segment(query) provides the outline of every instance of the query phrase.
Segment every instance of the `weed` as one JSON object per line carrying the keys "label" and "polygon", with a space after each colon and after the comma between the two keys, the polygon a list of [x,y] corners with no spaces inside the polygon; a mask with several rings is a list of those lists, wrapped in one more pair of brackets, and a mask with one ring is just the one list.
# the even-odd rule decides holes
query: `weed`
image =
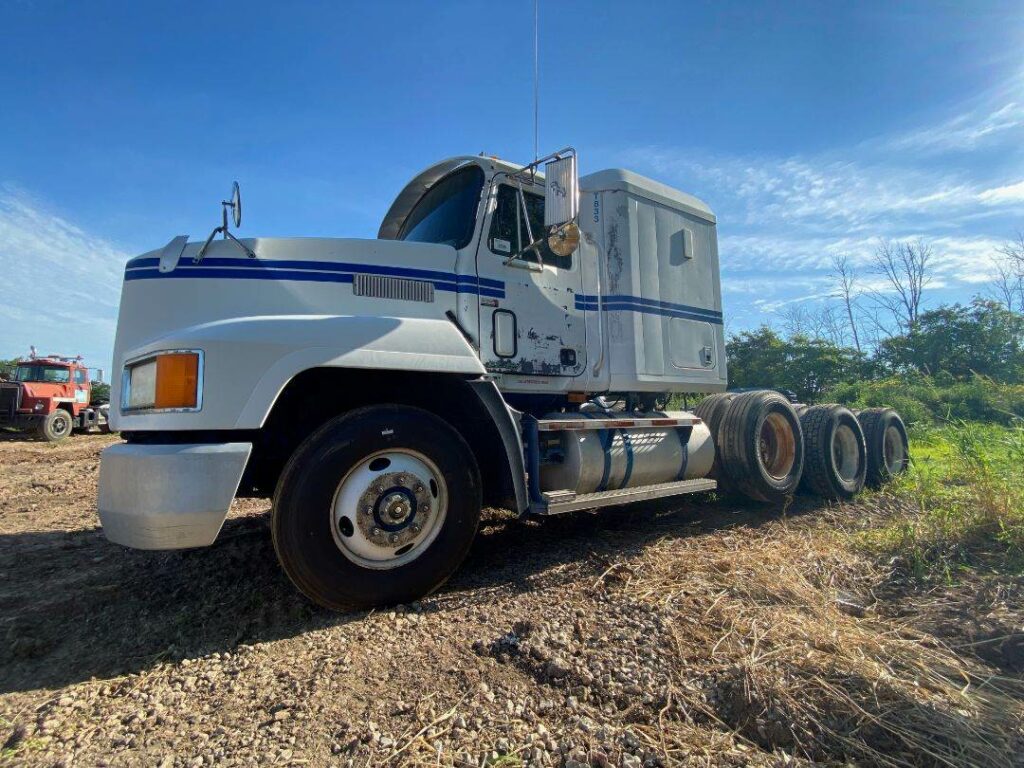
{"label": "weed", "polygon": [[900,563],[914,577],[938,576],[946,580],[954,579],[958,570],[988,564],[1018,570],[1024,562],[1024,480],[1020,469],[1024,459],[1024,424],[1007,427],[959,420],[937,428],[917,428],[912,432],[911,453],[914,458],[910,470],[885,492],[902,501],[907,513],[889,521],[887,525],[861,534],[868,546]]}

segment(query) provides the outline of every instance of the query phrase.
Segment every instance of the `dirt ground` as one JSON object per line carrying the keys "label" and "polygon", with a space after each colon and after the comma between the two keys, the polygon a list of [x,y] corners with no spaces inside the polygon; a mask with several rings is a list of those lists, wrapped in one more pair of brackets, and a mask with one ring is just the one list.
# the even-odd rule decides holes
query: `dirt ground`
{"label": "dirt ground", "polygon": [[802,499],[787,511],[744,508],[707,498],[527,522],[491,510],[468,560],[441,592],[417,605],[342,616],[313,607],[293,590],[276,563],[268,532],[268,502],[237,501],[217,544],[204,550],[158,553],[127,550],[104,540],[94,506],[100,452],[115,437],[78,435],[56,446],[3,434],[0,446],[0,764],[69,765],[557,765],[578,766],[886,764],[893,765],[1020,765],[1024,656],[1022,583],[1004,578],[937,588],[902,583],[885,564],[872,563],[842,544],[849,531],[891,513],[898,500],[880,496],[837,509]]}

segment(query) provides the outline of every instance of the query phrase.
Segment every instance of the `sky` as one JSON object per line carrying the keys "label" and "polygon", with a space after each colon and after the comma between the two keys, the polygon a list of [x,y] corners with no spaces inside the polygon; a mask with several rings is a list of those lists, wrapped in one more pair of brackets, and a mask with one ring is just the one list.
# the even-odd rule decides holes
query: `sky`
{"label": "sky", "polygon": [[[0,358],[24,354],[32,343],[45,352],[84,355],[91,365],[109,369],[123,264],[131,256],[160,247],[180,233],[203,239],[219,221],[219,202],[239,180],[245,207],[240,235],[372,237],[394,196],[416,172],[444,157],[482,152],[525,163],[533,154],[533,2],[140,2],[8,0],[0,4],[0,254]],[[963,301],[988,292],[995,249],[1024,227],[1024,2],[584,2],[540,0],[540,143],[542,153],[573,144],[579,152],[582,173],[622,166],[703,198],[718,215],[724,309],[730,333],[779,321],[789,307],[828,300],[832,254],[845,254],[860,271],[865,287],[880,287],[869,266],[879,239],[926,239],[935,252],[935,274],[927,302]]]}

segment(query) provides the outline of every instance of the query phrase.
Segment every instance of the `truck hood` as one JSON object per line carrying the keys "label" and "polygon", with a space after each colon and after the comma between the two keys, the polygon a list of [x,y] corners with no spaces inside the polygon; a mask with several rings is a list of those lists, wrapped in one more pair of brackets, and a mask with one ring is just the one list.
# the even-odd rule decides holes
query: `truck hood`
{"label": "truck hood", "polygon": [[[257,238],[242,241],[257,255],[253,259],[233,242],[214,241],[198,264],[194,262],[200,243],[149,252],[129,261],[126,266],[114,349],[112,398],[120,397],[120,374],[126,362],[156,350],[176,347],[184,339],[220,339],[220,328],[247,323],[255,335],[263,334],[262,327],[279,327],[286,320],[290,327],[319,328],[321,334],[338,319],[349,318],[362,327],[392,320],[391,326],[419,322],[438,323],[457,334],[445,313],[455,310],[460,294],[494,293],[496,287],[481,287],[475,275],[456,275],[457,252],[450,246],[382,240],[294,238]],[[271,332],[266,330],[264,350],[271,359],[277,342]],[[295,338],[293,344],[322,345],[322,339]],[[359,342],[373,347],[369,338]]]}
{"label": "truck hood", "polygon": [[[230,319],[266,316],[386,314],[395,309],[404,317],[444,317],[461,289],[472,290],[471,282],[455,275],[456,251],[450,246],[377,240],[309,238],[259,238],[242,240],[257,256],[254,260],[229,241],[213,241],[199,264],[193,261],[202,244],[189,242],[179,254],[151,250],[126,264],[115,347],[115,371],[119,369],[123,352],[158,341],[162,336],[189,327]],[[397,286],[415,284],[433,292],[433,301],[388,301],[373,295],[355,295],[354,284],[361,275],[392,279]]]}

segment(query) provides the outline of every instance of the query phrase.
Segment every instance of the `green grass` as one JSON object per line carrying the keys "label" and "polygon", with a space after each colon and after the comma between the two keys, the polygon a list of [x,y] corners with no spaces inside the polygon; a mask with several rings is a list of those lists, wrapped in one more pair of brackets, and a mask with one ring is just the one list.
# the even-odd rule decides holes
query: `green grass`
{"label": "green grass", "polygon": [[962,421],[938,427],[914,429],[911,438],[911,468],[886,491],[912,504],[912,512],[862,535],[865,543],[880,554],[891,558],[916,577],[941,576],[950,581],[963,569],[996,568],[1024,574],[1024,424],[1011,427]]}

